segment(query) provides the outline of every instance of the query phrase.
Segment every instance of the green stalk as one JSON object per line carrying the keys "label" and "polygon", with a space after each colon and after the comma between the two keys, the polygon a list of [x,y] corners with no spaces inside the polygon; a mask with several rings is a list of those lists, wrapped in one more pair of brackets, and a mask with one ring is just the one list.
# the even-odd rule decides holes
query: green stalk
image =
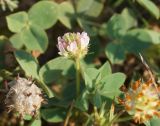
{"label": "green stalk", "polygon": [[80,90],[80,59],[78,57],[76,60],[76,90],[77,98],[79,96]]}

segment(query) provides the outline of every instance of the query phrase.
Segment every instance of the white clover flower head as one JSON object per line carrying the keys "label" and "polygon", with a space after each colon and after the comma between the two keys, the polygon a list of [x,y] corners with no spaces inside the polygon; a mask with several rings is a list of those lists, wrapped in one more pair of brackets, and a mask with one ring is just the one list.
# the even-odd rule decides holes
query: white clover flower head
{"label": "white clover flower head", "polygon": [[150,119],[154,116],[160,117],[160,113],[159,109],[160,109],[159,89],[157,93],[157,89],[154,85],[152,81],[150,81],[143,83],[139,80],[132,84],[131,88],[129,88],[129,90],[125,92],[125,98],[122,100],[123,99],[119,99],[120,103],[124,106],[127,112],[131,115],[133,115],[134,120],[138,123],[142,123],[149,120]]}
{"label": "white clover flower head", "polygon": [[13,110],[17,112],[23,117],[27,114],[28,115],[34,116],[37,112],[40,107],[43,100],[42,95],[42,93],[40,89],[31,81],[24,78],[22,78],[18,77],[17,79],[10,82],[7,84],[11,87],[9,91],[6,96],[5,103],[6,104],[9,111]]}
{"label": "white clover flower head", "polygon": [[85,56],[87,54],[88,50],[89,43],[90,39],[86,32],[82,32],[81,35],[78,31],[78,33],[67,33],[63,35],[65,36],[59,37],[58,38],[58,42],[57,46],[59,50],[59,55],[69,58],[81,58]]}

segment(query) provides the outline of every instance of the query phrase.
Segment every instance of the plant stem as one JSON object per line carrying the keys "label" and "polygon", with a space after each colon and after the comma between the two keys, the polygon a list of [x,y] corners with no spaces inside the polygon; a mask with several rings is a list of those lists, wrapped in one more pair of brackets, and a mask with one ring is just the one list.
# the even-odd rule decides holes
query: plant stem
{"label": "plant stem", "polygon": [[77,98],[79,96],[80,90],[80,59],[78,57],[76,60],[76,90]]}
{"label": "plant stem", "polygon": [[64,126],[67,126],[68,125],[71,114],[71,112],[73,108],[74,102],[72,102],[72,103],[67,114],[67,116],[64,123]]}
{"label": "plant stem", "polygon": [[24,126],[24,120],[22,118],[20,121],[20,126]]}
{"label": "plant stem", "polygon": [[37,77],[37,81],[42,89],[43,89],[48,96],[50,98],[54,96],[54,94],[52,92],[45,83],[41,80],[42,81],[38,80],[38,79]]}

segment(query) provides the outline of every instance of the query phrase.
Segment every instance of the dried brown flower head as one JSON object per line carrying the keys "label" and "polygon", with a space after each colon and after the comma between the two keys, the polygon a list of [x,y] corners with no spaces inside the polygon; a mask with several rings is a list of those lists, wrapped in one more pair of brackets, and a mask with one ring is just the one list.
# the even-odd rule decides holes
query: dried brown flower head
{"label": "dried brown flower head", "polygon": [[31,81],[24,78],[22,78],[18,77],[17,79],[10,82],[7,84],[11,87],[8,92],[6,96],[5,103],[6,104],[9,111],[13,110],[17,112],[23,117],[27,114],[32,116],[35,115],[40,107],[43,100],[42,95],[40,88],[39,88]]}

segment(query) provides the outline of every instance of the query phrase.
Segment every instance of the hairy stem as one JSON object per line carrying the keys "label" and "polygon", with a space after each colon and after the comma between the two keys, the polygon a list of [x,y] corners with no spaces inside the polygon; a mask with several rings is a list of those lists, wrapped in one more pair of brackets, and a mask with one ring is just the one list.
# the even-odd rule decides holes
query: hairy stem
{"label": "hairy stem", "polygon": [[80,59],[78,59],[80,58],[76,59],[76,92],[78,98],[80,91]]}

